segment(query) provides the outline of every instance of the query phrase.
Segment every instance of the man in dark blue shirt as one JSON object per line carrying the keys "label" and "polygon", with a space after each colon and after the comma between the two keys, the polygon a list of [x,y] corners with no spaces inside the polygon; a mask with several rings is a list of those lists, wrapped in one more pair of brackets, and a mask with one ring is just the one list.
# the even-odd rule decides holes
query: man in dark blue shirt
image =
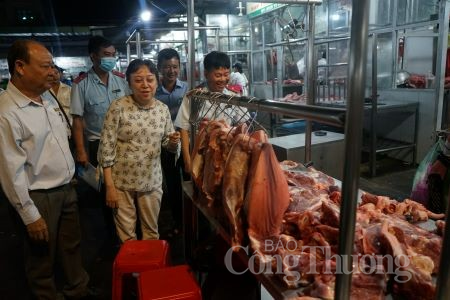
{"label": "man in dark blue shirt", "polygon": [[[166,104],[169,108],[172,121],[174,121],[176,117],[184,95],[186,94],[188,88],[187,83],[179,80],[178,78],[180,70],[180,58],[178,52],[170,48],[159,51],[158,56],[157,66],[161,76],[161,81],[156,91],[155,98]],[[161,161],[165,182],[165,188],[162,201],[170,201],[174,223],[174,228],[173,233],[178,234],[182,226],[182,199],[181,176],[182,166],[181,168],[182,159],[179,159],[179,154],[175,154],[162,149],[161,156]]]}

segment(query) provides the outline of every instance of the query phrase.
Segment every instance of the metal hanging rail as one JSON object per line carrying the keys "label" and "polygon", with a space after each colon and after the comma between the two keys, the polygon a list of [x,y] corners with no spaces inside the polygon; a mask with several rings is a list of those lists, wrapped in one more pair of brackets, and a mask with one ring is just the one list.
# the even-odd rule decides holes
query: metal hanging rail
{"label": "metal hanging rail", "polygon": [[302,105],[287,103],[271,100],[249,97],[231,96],[220,93],[201,91],[203,90],[193,90],[190,93],[191,100],[193,98],[205,101],[218,102],[245,107],[251,110],[269,112],[274,113],[278,113],[291,116],[297,118],[301,118],[326,124],[338,127],[344,127],[345,121],[346,109],[340,108],[335,108],[311,105]]}
{"label": "metal hanging rail", "polygon": [[[169,28],[171,27],[164,28],[158,27],[156,28],[142,28],[136,29],[132,32],[128,38],[125,43],[130,43],[130,42],[134,37],[137,33],[138,31],[143,32],[173,31],[188,31],[188,27],[177,27]],[[221,28],[218,26],[194,26],[194,30],[217,30]]]}
{"label": "metal hanging rail", "polygon": [[[321,4],[324,2],[321,0],[276,0],[278,1],[270,0],[259,0],[256,2],[265,3],[275,3],[273,2],[284,4]],[[241,2],[253,2],[252,0],[246,1],[245,0]]]}
{"label": "metal hanging rail", "polygon": [[[167,42],[174,43],[188,43],[188,41],[186,40],[141,40],[141,44],[156,44],[169,43]],[[138,42],[134,41],[131,41],[128,43],[132,44],[136,44]]]}

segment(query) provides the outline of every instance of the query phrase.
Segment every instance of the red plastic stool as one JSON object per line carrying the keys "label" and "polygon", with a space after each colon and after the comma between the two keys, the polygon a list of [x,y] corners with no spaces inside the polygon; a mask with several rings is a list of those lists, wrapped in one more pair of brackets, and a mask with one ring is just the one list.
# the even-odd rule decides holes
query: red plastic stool
{"label": "red plastic stool", "polygon": [[181,265],[179,266],[169,267],[161,269],[142,272],[139,275],[138,283],[139,295],[139,300],[166,300],[170,299],[185,300],[202,300],[201,290],[190,270],[189,266],[185,265]]}
{"label": "red plastic stool", "polygon": [[122,293],[123,285],[123,276],[126,274],[143,272],[144,271],[162,268],[166,267],[170,265],[169,245],[167,241],[163,240],[132,240],[124,243],[121,247],[113,263],[112,298],[114,300],[121,300],[123,295]]}

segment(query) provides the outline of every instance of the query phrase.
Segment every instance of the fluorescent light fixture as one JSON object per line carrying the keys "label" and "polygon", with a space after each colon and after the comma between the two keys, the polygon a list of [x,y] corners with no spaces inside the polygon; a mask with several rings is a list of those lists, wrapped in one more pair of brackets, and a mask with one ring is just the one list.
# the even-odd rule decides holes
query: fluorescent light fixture
{"label": "fluorescent light fixture", "polygon": [[151,15],[150,11],[146,10],[142,12],[140,16],[141,20],[145,22],[148,22],[150,20],[151,16]]}
{"label": "fluorescent light fixture", "polygon": [[340,15],[338,14],[332,14],[330,18],[331,18],[332,21],[338,21],[340,19]]}

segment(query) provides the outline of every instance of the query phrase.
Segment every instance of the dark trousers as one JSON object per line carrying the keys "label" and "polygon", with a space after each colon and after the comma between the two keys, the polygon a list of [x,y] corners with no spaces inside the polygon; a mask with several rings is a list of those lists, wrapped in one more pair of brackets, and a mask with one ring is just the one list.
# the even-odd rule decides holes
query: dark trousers
{"label": "dark trousers", "polygon": [[36,190],[30,192],[30,196],[38,209],[43,219],[46,221],[49,233],[49,242],[34,242],[27,235],[25,239],[25,266],[30,288],[37,299],[56,299],[57,295],[54,274],[55,266],[56,262],[60,263],[65,276],[65,284],[63,288],[63,294],[67,297],[77,298],[86,295],[89,277],[82,266],[80,247],[81,235],[77,202],[77,195],[70,183],[63,186],[48,190]]}
{"label": "dark trousers", "polygon": [[31,297],[25,274],[24,258],[23,254],[24,244],[24,234],[26,234],[22,220],[14,208],[10,203],[0,186],[0,299],[30,299]]}
{"label": "dark trousers", "polygon": [[161,164],[164,178],[165,182],[165,186],[163,190],[163,196],[162,201],[168,201],[170,205],[173,219],[175,224],[175,228],[180,229],[182,228],[182,191],[181,180],[182,164],[181,166],[182,159],[180,158],[175,162],[176,155],[162,148],[161,153]]}
{"label": "dark trousers", "polygon": [[95,168],[98,165],[97,154],[99,146],[99,140],[95,140],[93,141],[89,141],[88,143],[89,161]]}
{"label": "dark trousers", "polygon": [[[107,235],[106,239],[114,245],[118,241],[114,222],[113,217],[113,212],[111,208],[106,205],[106,193],[105,188],[103,183],[102,183],[100,192],[97,191],[89,187],[88,189],[89,191],[88,201],[90,201],[90,205],[96,207],[101,207],[103,215],[105,222],[105,226]],[[97,155],[99,146],[99,140],[96,140],[88,142],[89,162],[95,167],[99,166],[98,165]]]}

